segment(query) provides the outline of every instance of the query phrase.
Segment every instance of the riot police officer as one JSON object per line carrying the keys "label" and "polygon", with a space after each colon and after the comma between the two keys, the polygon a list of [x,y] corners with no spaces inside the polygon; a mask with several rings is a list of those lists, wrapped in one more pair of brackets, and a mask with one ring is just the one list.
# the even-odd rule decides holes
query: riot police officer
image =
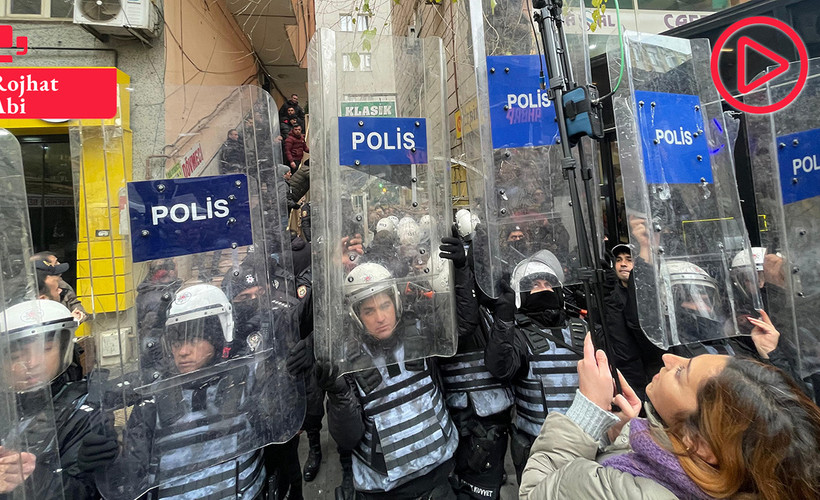
{"label": "riot police officer", "polygon": [[569,320],[564,309],[563,271],[556,257],[548,250],[541,250],[516,265],[511,276],[511,286],[504,281],[500,285],[502,292],[494,305],[494,313],[488,326],[490,331],[485,360],[489,372],[499,379],[512,382],[516,409],[510,448],[519,482],[532,445],[548,413],[552,411],[565,412],[571,403],[578,385],[576,365],[583,352],[583,340],[587,327],[578,319]]}
{"label": "riot police officer", "polygon": [[354,366],[362,366],[362,370],[337,379],[336,371],[323,361],[317,364],[317,378],[328,393],[328,423],[330,432],[341,448],[353,450],[353,475],[358,498],[452,498],[453,494],[448,479],[452,466],[452,457],[458,444],[458,434],[446,408],[440,388],[435,384],[436,368],[432,358],[418,358],[417,352],[423,352],[425,339],[420,333],[411,314],[403,315],[401,297],[390,273],[384,266],[372,262],[358,265],[347,275],[346,298],[347,309],[356,329],[345,344],[345,354]]}
{"label": "riot police officer", "polygon": [[198,284],[178,290],[169,310],[163,341],[164,350],[173,360],[171,369],[164,376],[165,380],[177,379],[178,383],[135,405],[127,425],[130,438],[118,459],[108,463],[101,457],[94,457],[93,464],[104,467],[109,475],[115,472],[142,477],[146,488],[159,483],[154,496],[159,499],[191,500],[206,497],[241,496],[248,499],[263,498],[266,474],[262,450],[249,451],[215,465],[208,465],[222,456],[231,457],[234,450],[253,437],[249,420],[253,416],[247,409],[254,404],[252,393],[256,381],[248,366],[238,365],[230,369],[208,372],[210,368],[229,358],[234,337],[235,325],[231,302],[219,288],[208,284]]}
{"label": "riot police officer", "polygon": [[[73,378],[69,369],[74,352],[74,334],[78,324],[64,305],[52,300],[37,299],[19,303],[0,313],[0,331],[5,338],[2,343],[8,346],[10,359],[2,364],[3,378],[9,382],[16,394],[19,422],[11,434],[17,434],[28,444],[36,462],[31,476],[28,480],[9,491],[0,489],[0,493],[10,493],[15,498],[14,489],[38,498],[67,497],[79,499],[92,499],[98,497],[93,474],[87,465],[83,449],[95,444],[93,432],[102,426],[102,413],[89,405],[86,379]],[[48,432],[39,432],[37,422],[46,417],[43,398],[49,393],[49,387],[57,432],[55,436]],[[59,450],[59,465],[56,472],[48,461],[50,453]],[[1,448],[3,457],[11,457],[14,450]],[[4,476],[10,464],[3,464]],[[7,484],[7,478],[3,477],[2,484]],[[25,462],[27,457],[22,456],[20,461]],[[3,441],[10,437],[4,434]]]}
{"label": "riot police officer", "polygon": [[487,345],[487,331],[480,327],[479,306],[475,293],[474,278],[458,229],[454,228],[454,236],[442,238],[440,257],[448,259],[453,263],[459,341],[457,354],[450,358],[441,358],[440,365],[443,387],[447,404],[460,435],[459,446],[455,454],[455,469],[452,478],[453,486],[459,499],[498,499],[504,479],[504,466],[513,401],[513,395],[509,385],[494,377],[485,366],[485,349]]}

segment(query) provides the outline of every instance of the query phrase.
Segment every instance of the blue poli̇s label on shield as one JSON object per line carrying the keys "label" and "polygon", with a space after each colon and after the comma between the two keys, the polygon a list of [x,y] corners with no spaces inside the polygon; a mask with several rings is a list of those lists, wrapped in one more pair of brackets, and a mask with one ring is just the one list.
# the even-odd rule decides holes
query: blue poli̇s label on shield
{"label": "blue poli\u0307s label on shield", "polygon": [[[646,183],[651,184],[695,184],[704,182],[713,183],[713,178],[709,146],[704,130],[699,97],[694,95],[676,94],[642,91],[635,91],[635,100],[640,138],[642,146]],[[716,148],[714,152],[716,154],[723,148]]]}
{"label": "blue poli\u0307s label on shield", "polygon": [[127,183],[132,253],[132,261],[139,262],[250,245],[253,241],[247,176],[242,174],[176,179],[167,179]]}
{"label": "blue poli\u0307s label on shield", "polygon": [[427,147],[426,120],[422,118],[349,117],[338,117],[340,164],[341,166],[427,164]]}
{"label": "blue poli\u0307s label on shield", "polygon": [[512,56],[487,56],[488,88],[493,148],[516,147],[530,147],[557,144],[559,136],[553,103],[548,98],[547,90],[541,90],[539,77],[542,66],[537,55],[516,55]]}
{"label": "blue poli\u0307s label on shield", "polygon": [[820,166],[818,162],[820,155],[820,129],[813,129],[778,137],[778,161],[780,177],[781,191],[784,205],[820,196]]}

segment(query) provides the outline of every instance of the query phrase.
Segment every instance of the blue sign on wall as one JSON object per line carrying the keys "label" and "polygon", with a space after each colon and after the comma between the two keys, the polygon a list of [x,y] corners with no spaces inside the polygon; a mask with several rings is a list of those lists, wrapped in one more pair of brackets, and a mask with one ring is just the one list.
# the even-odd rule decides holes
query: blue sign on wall
{"label": "blue sign on wall", "polygon": [[541,90],[539,77],[542,66],[537,55],[516,55],[512,56],[488,56],[487,61],[490,114],[493,148],[516,147],[529,147],[555,144],[559,137],[553,104],[548,98],[546,90]]}
{"label": "blue sign on wall", "polygon": [[[704,129],[699,97],[692,95],[642,91],[635,91],[639,131],[642,145],[646,182],[650,184],[692,184],[713,181],[710,152]],[[720,147],[713,152],[720,152]]]}
{"label": "blue sign on wall", "polygon": [[784,205],[814,197],[820,195],[820,166],[817,161],[820,156],[820,129],[813,129],[778,137],[777,142],[779,146],[777,152],[782,196]]}
{"label": "blue sign on wall", "polygon": [[353,117],[338,117],[340,166],[427,164],[427,149],[426,120],[422,118]]}
{"label": "blue sign on wall", "polygon": [[211,251],[253,244],[247,176],[243,174],[226,175],[180,179],[168,179],[134,182],[129,182],[127,187],[133,262],[139,262]]}

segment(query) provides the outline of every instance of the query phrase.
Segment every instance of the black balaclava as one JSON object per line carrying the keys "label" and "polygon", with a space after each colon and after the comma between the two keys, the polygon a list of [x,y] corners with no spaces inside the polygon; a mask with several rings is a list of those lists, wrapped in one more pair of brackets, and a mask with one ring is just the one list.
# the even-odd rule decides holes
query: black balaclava
{"label": "black balaclava", "polygon": [[521,306],[519,311],[539,321],[545,326],[549,327],[560,326],[564,323],[565,317],[563,309],[562,288],[556,288],[551,291],[547,290],[535,293],[521,292]]}

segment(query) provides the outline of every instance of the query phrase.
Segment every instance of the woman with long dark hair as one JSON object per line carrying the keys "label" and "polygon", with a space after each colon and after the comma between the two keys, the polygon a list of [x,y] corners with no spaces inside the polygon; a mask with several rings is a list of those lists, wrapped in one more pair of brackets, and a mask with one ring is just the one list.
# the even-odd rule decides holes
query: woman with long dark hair
{"label": "woman with long dark hair", "polygon": [[[636,418],[642,403],[621,376],[622,393],[613,398],[613,382],[603,350],[596,353],[588,335],[585,345],[584,359],[578,363],[580,386],[573,403],[566,415],[555,413],[548,416],[534,445],[522,479],[519,497],[538,499],[567,498],[734,498],[751,499],[820,498],[820,409],[808,399],[788,375],[776,368],[753,360],[715,355],[704,355],[689,359],[667,354],[663,356],[664,366],[647,387],[647,419]],[[621,410],[616,414],[611,412],[613,404]]]}

